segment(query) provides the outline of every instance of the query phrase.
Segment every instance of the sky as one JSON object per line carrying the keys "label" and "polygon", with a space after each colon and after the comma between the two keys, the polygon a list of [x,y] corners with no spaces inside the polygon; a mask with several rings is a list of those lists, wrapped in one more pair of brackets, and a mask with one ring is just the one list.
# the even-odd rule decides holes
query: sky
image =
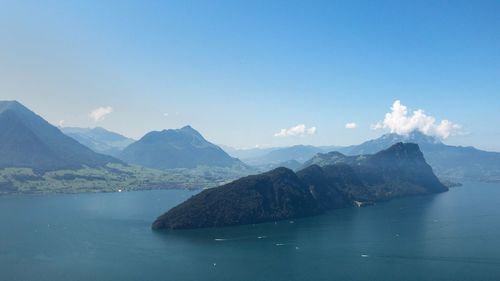
{"label": "sky", "polygon": [[404,133],[417,129],[455,145],[470,145],[500,152],[500,1],[258,1],[1,1],[0,18],[0,99],[19,101],[55,125],[85,127],[99,126],[138,139],[147,132],[191,125],[212,142],[242,148],[303,144],[322,145],[343,145],[356,144],[388,132]]}

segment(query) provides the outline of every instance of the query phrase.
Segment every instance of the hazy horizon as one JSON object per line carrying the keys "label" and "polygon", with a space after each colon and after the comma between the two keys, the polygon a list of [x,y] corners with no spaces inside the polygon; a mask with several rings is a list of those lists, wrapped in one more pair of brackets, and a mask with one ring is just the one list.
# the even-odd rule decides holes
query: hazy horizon
{"label": "hazy horizon", "polygon": [[138,1],[104,1],[66,2],[6,1],[0,14],[0,35],[4,43],[0,47],[0,99],[19,101],[55,125],[75,127],[102,127],[136,139],[151,131],[192,125],[212,142],[239,148],[262,146],[319,145],[346,145],[357,144],[389,132],[405,133],[412,129],[419,129],[452,145],[472,146],[489,151],[500,151],[499,129],[500,51],[500,4],[494,1],[418,2],[317,1],[313,3],[297,1],[253,1],[248,3],[231,1],[199,2],[168,1],[160,3],[145,3]]}
{"label": "hazy horizon", "polygon": [[[466,136],[470,133],[464,131],[461,125],[450,122],[446,120],[436,123],[434,117],[428,116],[422,111],[415,111],[408,117],[407,108],[398,101],[394,102],[391,113],[387,113],[383,121],[380,121],[371,125],[371,130],[377,131],[381,134],[373,138],[373,139],[381,137],[386,134],[395,134],[407,137],[410,133],[419,132],[426,136],[430,136],[441,142],[448,144],[449,137]],[[305,128],[300,125],[285,129],[281,129],[279,132],[275,133],[275,137],[294,137],[299,140],[303,140],[307,136],[312,136],[316,132],[311,133],[310,128]],[[238,150],[261,149],[285,147],[300,145],[312,145],[307,143],[297,142],[298,143],[287,145],[259,145],[247,147],[239,147],[223,143],[214,143],[225,147]],[[61,129],[66,128],[80,128],[87,129],[102,128],[111,132],[117,133],[117,132],[99,125],[85,127],[67,126],[61,124],[51,124]],[[318,147],[324,147],[331,146],[344,147],[360,144],[371,139],[367,139],[357,143],[352,143],[343,145],[332,143],[313,145]],[[153,131],[172,130],[180,129],[185,126],[191,126],[190,124],[186,124],[179,127],[173,128],[166,128],[145,132],[145,134]],[[345,129],[356,129],[358,124],[352,123],[347,123]],[[89,114],[106,115],[113,112],[105,113],[99,112],[99,109]],[[135,138],[122,134],[124,136],[136,141],[142,138],[143,136]],[[460,147],[465,145],[457,144]]]}

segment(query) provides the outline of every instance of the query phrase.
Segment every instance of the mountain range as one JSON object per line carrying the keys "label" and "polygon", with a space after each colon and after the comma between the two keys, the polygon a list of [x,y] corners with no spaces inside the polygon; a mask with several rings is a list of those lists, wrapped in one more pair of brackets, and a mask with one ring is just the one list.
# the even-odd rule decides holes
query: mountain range
{"label": "mountain range", "polygon": [[367,154],[373,153],[399,142],[408,142],[415,143],[419,145],[427,161],[432,167],[437,175],[443,180],[460,181],[500,181],[500,153],[483,151],[473,147],[469,147],[446,145],[436,138],[425,135],[418,130],[406,135],[390,134],[386,134],[377,139],[371,140],[358,145],[351,146],[338,149],[338,151],[348,155]]}
{"label": "mountain range", "polygon": [[301,166],[306,161],[318,153],[328,152],[340,148],[339,146],[323,146],[301,145],[296,145],[288,147],[258,148],[246,149],[235,149],[224,145],[223,148],[229,154],[235,157],[237,157],[245,163],[263,170],[268,170],[280,167],[285,167],[294,170]]}
{"label": "mountain range", "polygon": [[[190,127],[160,132],[158,142],[154,142],[155,132],[146,135],[142,140],[126,146],[131,140],[101,128],[88,129],[72,128],[62,128],[68,135],[16,101],[0,101],[0,194],[62,192],[66,193],[85,192],[105,192],[121,190],[137,190],[157,188],[205,188],[212,187],[249,174],[254,170],[228,155],[216,146],[206,141],[200,134]],[[125,151],[133,156],[131,163],[141,163],[145,166],[130,165],[114,157],[96,152],[117,153],[117,156],[122,156],[120,149],[125,146],[130,148]],[[177,168],[190,167],[189,169],[159,170],[146,167],[146,165],[156,168]],[[159,162],[148,165],[147,161],[155,161]]]}
{"label": "mountain range", "polygon": [[218,146],[209,142],[197,131],[188,125],[179,129],[172,129],[160,131],[154,131],[147,134],[137,141],[129,145],[119,154],[119,158],[128,163],[158,169],[189,168],[195,168],[199,166],[213,166],[218,167],[245,166],[241,161],[236,158],[231,157]]}
{"label": "mountain range", "polygon": [[16,101],[0,101],[0,168],[12,167],[23,168],[30,168],[40,171],[45,171],[61,169],[74,169],[86,166],[91,167],[98,167],[103,166],[109,163],[120,163],[122,162],[113,157],[97,153],[64,134],[56,127],[52,125],[36,114]]}
{"label": "mountain range", "polygon": [[101,127],[89,128],[67,127],[60,127],[60,129],[63,133],[72,138],[96,152],[104,154],[113,156],[117,156],[122,150],[135,141],[122,135],[105,129]]}
{"label": "mountain range", "polygon": [[[0,186],[9,186],[9,192],[33,192],[43,185],[43,190],[51,190],[49,186],[60,186],[66,190],[70,185],[81,186],[80,190],[109,190],[105,185],[110,176],[119,186],[119,179],[125,175],[131,185],[140,179],[139,186],[159,186],[162,180],[162,186],[183,186],[182,182],[188,182],[189,187],[196,187],[198,183],[203,182],[200,186],[208,187],[261,171],[267,171],[281,166],[290,168],[295,171],[313,164],[328,165],[352,161],[351,155],[371,154],[400,142],[418,143],[426,159],[440,179],[453,182],[462,181],[500,181],[500,153],[482,151],[472,147],[452,146],[416,131],[406,135],[386,134],[379,138],[356,145],[345,147],[319,147],[300,145],[289,147],[242,150],[236,150],[224,147],[234,155],[239,153],[247,164],[231,156],[218,146],[209,142],[197,131],[189,126],[172,130],[154,131],[135,141],[101,128],[88,129],[76,128],[61,128],[66,134],[18,102],[14,101],[0,101]],[[157,172],[141,169],[141,167],[163,170]],[[145,175],[154,175],[155,180],[148,181]],[[68,178],[75,179],[79,183],[66,181]],[[121,165],[110,169],[109,164]],[[94,181],[96,177],[100,179],[99,185]],[[16,170],[11,169],[32,169],[32,171]],[[45,175],[49,170],[55,173]],[[253,164],[257,168],[252,168],[248,164]],[[338,152],[324,154],[333,150]],[[135,164],[128,167],[125,163]],[[171,169],[181,169],[175,172]]]}
{"label": "mountain range", "polygon": [[350,155],[371,154],[381,150],[385,149],[398,142],[415,143],[419,145],[427,161],[432,167],[440,179],[453,182],[462,181],[500,181],[500,153],[480,150],[473,147],[454,146],[445,144],[437,138],[426,135],[418,131],[414,131],[408,134],[402,135],[393,133],[385,134],[378,138],[364,142],[358,145],[342,146],[308,146],[300,145],[288,147],[278,147],[261,149],[257,148],[246,150],[242,149],[238,150],[227,148],[230,154],[246,156],[241,161],[265,170],[281,166],[287,167],[296,170],[304,166],[305,161],[313,156],[317,153],[327,153],[332,151],[336,151],[346,155]]}
{"label": "mountain range", "polygon": [[152,229],[185,229],[249,224],[295,218],[319,214],[327,210],[354,205],[361,205],[403,196],[439,193],[448,190],[433,173],[431,168],[426,162],[417,144],[398,143],[373,155],[367,155],[347,157],[345,162],[327,166],[311,165],[296,173],[286,168],[279,168],[262,174],[245,177],[225,185],[203,191],[168,211],[153,222]]}
{"label": "mountain range", "polygon": [[227,145],[221,144],[218,145],[227,153],[231,156],[239,159],[243,161],[247,159],[259,158],[274,150],[280,149],[283,147],[264,147],[244,148],[240,149],[232,147]]}

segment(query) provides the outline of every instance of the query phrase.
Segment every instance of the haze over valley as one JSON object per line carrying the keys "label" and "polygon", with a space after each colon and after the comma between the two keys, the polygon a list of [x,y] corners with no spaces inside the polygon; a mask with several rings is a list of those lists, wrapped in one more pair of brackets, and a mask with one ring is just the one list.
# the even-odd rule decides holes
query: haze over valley
{"label": "haze over valley", "polygon": [[94,129],[55,127],[16,101],[1,101],[0,106],[1,127],[3,125],[1,148],[3,152],[1,175],[2,193],[19,193],[124,191],[129,190],[165,188],[203,188],[216,186],[244,176],[282,167],[298,170],[306,163],[333,151],[347,155],[370,154],[386,149],[399,142],[414,143],[418,144],[427,160],[438,177],[444,182],[478,181],[491,182],[500,182],[500,153],[483,151],[470,147],[445,145],[437,137],[426,135],[417,128],[407,134],[390,133],[358,145],[344,146],[322,146],[298,145],[289,147],[259,148],[243,150],[232,149],[227,146],[220,147],[206,140],[200,133],[190,126],[147,133],[144,137],[136,141],[103,128]]}

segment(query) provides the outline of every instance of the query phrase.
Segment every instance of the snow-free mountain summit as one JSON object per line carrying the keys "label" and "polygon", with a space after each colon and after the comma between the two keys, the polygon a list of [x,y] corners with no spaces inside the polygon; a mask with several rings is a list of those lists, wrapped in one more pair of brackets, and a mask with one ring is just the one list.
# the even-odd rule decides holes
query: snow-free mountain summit
{"label": "snow-free mountain summit", "polygon": [[65,134],[71,137],[79,142],[84,145],[90,148],[96,152],[104,154],[113,156],[117,156],[121,151],[129,145],[135,141],[122,135],[105,129],[101,127],[89,128],[67,127],[60,127],[61,131]]}
{"label": "snow-free mountain summit", "polygon": [[426,160],[432,167],[437,176],[443,180],[460,181],[475,181],[496,182],[500,182],[500,153],[480,150],[473,147],[455,146],[445,144],[438,139],[434,137],[426,135],[417,130],[405,135],[400,135],[393,133],[386,134],[376,139],[367,141],[359,145],[348,146],[337,150],[347,155],[370,154],[389,147],[394,144],[400,142],[409,142],[418,144],[423,153]]}
{"label": "snow-free mountain summit", "polygon": [[179,129],[172,129],[160,131],[153,131],[148,133],[139,140],[131,144],[120,153],[119,158],[129,163],[157,169],[192,168],[199,166],[231,167],[237,165],[244,165],[241,161],[230,156],[218,146],[209,142],[197,131],[190,126],[186,126]]}
{"label": "snow-free mountain summit", "polygon": [[84,166],[93,167],[103,166],[109,163],[120,163],[122,162],[110,156],[99,154],[62,133],[58,128],[52,125],[17,101],[0,101],[0,168],[7,168],[11,167],[22,168],[30,168],[41,171],[64,169],[73,169],[80,168]]}

